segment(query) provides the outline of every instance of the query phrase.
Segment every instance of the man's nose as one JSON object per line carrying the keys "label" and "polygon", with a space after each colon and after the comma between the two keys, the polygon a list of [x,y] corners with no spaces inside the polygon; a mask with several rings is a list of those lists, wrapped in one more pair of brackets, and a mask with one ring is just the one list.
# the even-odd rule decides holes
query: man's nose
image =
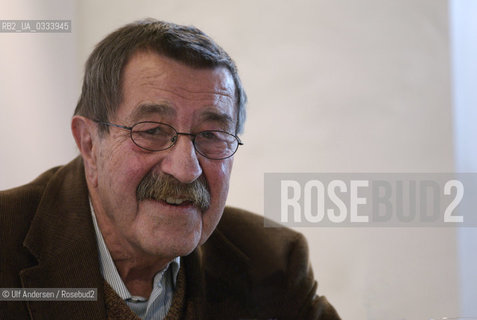
{"label": "man's nose", "polygon": [[186,135],[178,135],[176,138],[177,140],[171,148],[165,151],[167,154],[165,158],[162,162],[162,171],[167,174],[174,176],[178,180],[183,183],[190,183],[196,180],[202,173],[202,169],[198,160],[194,145],[193,144],[192,138]]}

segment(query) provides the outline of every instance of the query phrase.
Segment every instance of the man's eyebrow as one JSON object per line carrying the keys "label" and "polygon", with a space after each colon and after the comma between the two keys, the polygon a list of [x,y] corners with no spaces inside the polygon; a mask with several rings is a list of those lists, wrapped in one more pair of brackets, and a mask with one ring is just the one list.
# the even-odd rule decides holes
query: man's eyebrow
{"label": "man's eyebrow", "polygon": [[205,121],[216,122],[225,130],[232,130],[234,126],[234,121],[231,116],[225,113],[214,112],[210,111],[203,112],[200,117],[201,121]]}
{"label": "man's eyebrow", "polygon": [[129,119],[134,122],[141,120],[145,118],[150,115],[172,116],[176,114],[175,109],[165,104],[146,103],[138,106],[134,112],[130,115]]}

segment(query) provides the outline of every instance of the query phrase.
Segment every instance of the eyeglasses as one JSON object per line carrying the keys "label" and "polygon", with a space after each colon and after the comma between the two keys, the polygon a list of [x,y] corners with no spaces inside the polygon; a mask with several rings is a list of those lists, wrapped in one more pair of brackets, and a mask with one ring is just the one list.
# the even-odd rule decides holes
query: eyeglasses
{"label": "eyeglasses", "polygon": [[192,137],[192,141],[195,149],[198,153],[207,158],[215,160],[222,160],[231,157],[237,150],[239,145],[243,145],[238,136],[219,130],[210,130],[202,131],[196,134],[179,132],[169,125],[164,123],[149,121],[139,122],[130,127],[110,123],[96,120],[94,121],[100,124],[115,127],[130,131],[130,137],[134,144],[143,149],[149,151],[162,151],[171,148],[177,141],[179,135],[183,135]]}

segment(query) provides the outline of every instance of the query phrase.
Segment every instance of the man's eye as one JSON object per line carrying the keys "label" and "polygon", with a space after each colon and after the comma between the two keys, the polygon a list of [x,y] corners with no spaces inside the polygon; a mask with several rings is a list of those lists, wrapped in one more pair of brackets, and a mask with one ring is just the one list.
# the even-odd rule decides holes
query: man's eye
{"label": "man's eye", "polygon": [[201,138],[203,138],[209,140],[218,140],[220,139],[218,133],[218,132],[209,131],[205,131],[200,133]]}
{"label": "man's eye", "polygon": [[153,127],[155,128],[146,129],[148,130],[143,130],[144,135],[145,134],[158,136],[161,135],[167,135],[167,133],[162,129],[164,128],[158,127]]}

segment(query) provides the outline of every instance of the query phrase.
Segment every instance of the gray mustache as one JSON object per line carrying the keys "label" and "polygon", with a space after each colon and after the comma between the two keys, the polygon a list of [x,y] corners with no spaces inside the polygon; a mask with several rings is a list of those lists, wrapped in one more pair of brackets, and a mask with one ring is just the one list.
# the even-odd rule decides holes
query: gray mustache
{"label": "gray mustache", "polygon": [[202,211],[206,211],[210,204],[210,196],[209,187],[207,181],[203,175],[191,183],[187,184],[182,183],[170,175],[158,175],[150,172],[142,179],[137,188],[136,195],[138,201],[149,200],[164,201],[169,197],[186,200],[191,202]]}

